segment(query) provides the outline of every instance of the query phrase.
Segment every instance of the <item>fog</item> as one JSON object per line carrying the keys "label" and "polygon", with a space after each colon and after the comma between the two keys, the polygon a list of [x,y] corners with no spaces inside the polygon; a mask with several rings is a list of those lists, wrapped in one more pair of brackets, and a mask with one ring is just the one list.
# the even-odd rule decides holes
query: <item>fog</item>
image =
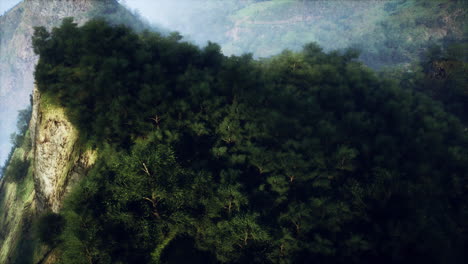
{"label": "fog", "polygon": [[229,1],[215,0],[180,0],[176,1],[170,0],[120,0],[119,2],[151,24],[158,28],[170,31],[176,31],[182,34],[186,40],[202,46],[206,45],[208,41],[219,43],[226,55],[237,54],[241,53],[245,50],[239,50],[235,51],[228,46],[229,38],[228,34],[230,29],[235,25],[230,17],[236,11],[254,1],[248,0]]}

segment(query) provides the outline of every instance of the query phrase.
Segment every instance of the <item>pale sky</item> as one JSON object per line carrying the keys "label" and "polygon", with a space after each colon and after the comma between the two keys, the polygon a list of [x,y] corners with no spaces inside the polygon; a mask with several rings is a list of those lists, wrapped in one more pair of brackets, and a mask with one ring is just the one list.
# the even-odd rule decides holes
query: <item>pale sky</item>
{"label": "pale sky", "polygon": [[19,0],[0,0],[0,15],[3,15],[5,11],[9,10],[9,9],[21,1]]}
{"label": "pale sky", "polygon": [[[131,10],[138,10],[139,14],[153,23],[156,23],[163,26],[167,26],[174,25],[169,20],[175,16],[190,12],[196,12],[198,8],[198,10],[203,9],[204,0],[119,0],[119,2],[126,6]],[[179,21],[181,19],[178,17]]]}

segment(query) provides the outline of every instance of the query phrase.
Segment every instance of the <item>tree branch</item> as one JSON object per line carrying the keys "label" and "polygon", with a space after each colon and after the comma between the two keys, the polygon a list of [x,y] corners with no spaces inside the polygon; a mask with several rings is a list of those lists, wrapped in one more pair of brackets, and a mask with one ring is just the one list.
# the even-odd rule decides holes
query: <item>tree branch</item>
{"label": "tree branch", "polygon": [[148,176],[152,176],[151,175],[145,163],[142,163],[143,167],[142,171],[143,170]]}

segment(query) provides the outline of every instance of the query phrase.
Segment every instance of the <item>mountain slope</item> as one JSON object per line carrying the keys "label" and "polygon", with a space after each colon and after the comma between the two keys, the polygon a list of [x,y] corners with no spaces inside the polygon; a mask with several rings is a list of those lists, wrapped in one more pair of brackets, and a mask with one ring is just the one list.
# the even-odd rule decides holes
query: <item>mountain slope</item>
{"label": "mountain slope", "polygon": [[465,39],[467,34],[467,27],[466,18],[467,10],[465,1],[433,0],[429,1],[409,0],[374,1],[285,1],[264,1],[246,6],[233,14],[230,18],[234,26],[228,33],[227,50],[237,53],[247,50],[251,51],[260,56],[265,56],[277,53],[284,47],[298,49],[307,42],[315,41],[328,50],[356,47],[362,51],[361,59],[368,65],[374,68],[412,62],[418,59],[431,44],[444,44]]}
{"label": "mountain slope", "polygon": [[150,32],[138,34],[124,27],[112,27],[97,19],[80,27],[66,19],[60,28],[49,34],[43,27],[36,32],[33,43],[41,58],[36,70],[36,81],[43,96],[55,99],[75,126],[85,145],[98,150],[96,162],[82,182],[73,190],[60,213],[52,216],[60,227],[51,233],[65,263],[81,264],[85,261],[103,263],[179,263],[182,258],[204,263],[337,263],[463,263],[467,226],[468,135],[460,120],[444,111],[440,104],[417,92],[398,87],[395,82],[379,77],[357,61],[354,51],[325,53],[317,45],[309,44],[300,52],[284,52],[269,59],[253,60],[250,55],[223,57],[217,44],[211,44],[203,49],[182,41],[177,34],[166,37]]}
{"label": "mountain slope", "polygon": [[[42,246],[33,233],[32,227],[39,214],[48,211],[58,211],[65,195],[70,189],[73,183],[77,181],[92,161],[92,155],[76,147],[77,134],[59,107],[40,99],[40,95],[37,91],[34,95],[34,101],[30,126],[22,143],[13,151],[0,184],[0,263],[38,263],[48,251],[46,247]],[[102,17],[113,23],[124,23],[140,30],[146,27],[140,20],[115,1],[81,0],[77,1],[67,0],[63,1],[47,0],[25,0],[0,17],[0,136],[4,141],[14,130],[16,121],[17,111],[26,107],[29,102],[29,96],[33,91],[34,80],[33,74],[38,58],[33,51],[31,40],[33,27],[43,25],[50,29],[60,24],[63,18],[73,16],[80,25],[92,17]],[[7,142],[1,141],[0,146],[0,158],[4,160],[10,148]],[[48,254],[49,258],[53,259],[53,255]]]}
{"label": "mountain slope", "polygon": [[[43,245],[31,228],[41,213],[50,212],[59,213],[69,221],[62,238],[66,240],[63,247],[67,264],[91,259],[118,260],[180,259],[180,250],[223,261],[302,260],[310,256],[327,261],[347,260],[353,254],[355,263],[362,257],[372,261],[383,255],[401,261],[407,254],[414,253],[413,257],[442,262],[463,255],[459,249],[466,233],[466,198],[466,133],[456,119],[442,111],[436,103],[418,94],[400,90],[393,84],[379,80],[356,62],[353,52],[324,54],[317,46],[310,45],[300,53],[286,52],[269,60],[255,61],[248,56],[227,58],[220,54],[218,46],[211,44],[202,50],[181,41],[177,35],[166,38],[150,33],[137,35],[125,28],[110,28],[95,21],[86,30],[105,28],[106,36],[86,34],[77,47],[60,49],[70,44],[69,40],[83,33],[67,20],[67,27],[53,38],[65,45],[49,46],[47,61],[41,64],[38,83],[44,93],[35,92],[31,125],[22,144],[15,150],[0,186],[0,263],[55,263],[60,254]],[[120,14],[115,2],[79,1],[77,7],[61,2],[44,1],[42,7],[24,1],[25,8],[12,15],[4,32],[15,41],[4,54],[13,54],[10,63],[12,79],[24,78],[13,73],[27,70],[35,61],[23,30],[30,29],[29,18],[20,16],[31,8],[43,16],[37,20],[78,12],[75,21],[81,24],[89,17],[100,14],[122,18],[126,13]],[[260,16],[246,22],[245,28],[264,28],[304,22],[301,18],[290,18],[288,13],[274,20]],[[292,1],[279,1],[275,3],[260,3],[251,10],[239,11],[237,21],[256,14],[256,9],[283,12]],[[66,212],[62,212],[64,197],[73,189]],[[97,229],[72,224],[77,220],[84,220]],[[74,184],[89,171],[89,177],[76,188]],[[46,69],[51,65],[60,69],[57,74]],[[97,154],[89,149],[97,146],[101,151]],[[51,40],[44,36],[43,44]]]}
{"label": "mountain slope", "polygon": [[386,1],[372,0],[336,0],[332,1],[318,0],[311,1],[303,0],[261,0],[225,1],[208,0],[200,1],[182,0],[178,1],[160,0],[151,7],[162,9],[154,19],[167,27],[181,32],[200,44],[205,44],[208,39],[220,43],[225,54],[239,54],[251,51],[255,56],[264,57],[279,53],[285,48],[300,50],[305,43],[316,42],[327,51],[352,47],[361,49],[362,53],[361,59],[369,66],[376,68],[411,62],[420,58],[426,48],[432,44],[444,44],[465,39],[467,34],[466,1],[438,0],[423,1],[419,0],[390,0]]}

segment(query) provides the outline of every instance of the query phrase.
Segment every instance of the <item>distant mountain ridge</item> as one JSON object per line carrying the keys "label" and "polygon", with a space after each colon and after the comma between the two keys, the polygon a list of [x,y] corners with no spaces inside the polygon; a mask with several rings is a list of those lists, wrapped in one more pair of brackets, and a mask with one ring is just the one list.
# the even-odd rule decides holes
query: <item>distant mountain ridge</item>
{"label": "distant mountain ridge", "polygon": [[251,52],[258,57],[267,57],[280,52],[284,49],[300,50],[305,43],[316,42],[327,51],[352,47],[360,49],[362,53],[361,60],[373,68],[406,63],[419,58],[429,44],[443,44],[464,39],[467,34],[466,27],[466,1],[430,0],[391,0],[387,1],[371,0],[364,1],[356,0],[336,0],[332,1],[318,0],[311,1],[289,0],[259,0],[225,1],[208,0],[202,1],[180,0],[176,1],[160,0],[157,6],[161,8],[161,18],[154,18],[170,29],[180,31],[183,35],[188,36],[199,44],[205,44],[208,39],[221,45],[224,53],[228,55]]}

